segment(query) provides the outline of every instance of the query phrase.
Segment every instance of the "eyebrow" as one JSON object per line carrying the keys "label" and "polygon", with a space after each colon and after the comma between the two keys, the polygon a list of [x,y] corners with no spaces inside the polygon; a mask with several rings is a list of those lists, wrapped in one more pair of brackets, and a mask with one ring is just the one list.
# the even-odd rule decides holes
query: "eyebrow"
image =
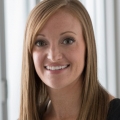
{"label": "eyebrow", "polygon": [[[60,36],[65,34],[68,33],[72,33],[76,35],[77,34],[72,31],[67,31],[62,33],[61,32]],[[37,34],[37,36],[41,36],[45,37],[45,35],[43,34],[39,34],[41,33]]]}
{"label": "eyebrow", "polygon": [[59,35],[63,35],[67,33],[72,33],[76,35],[77,34],[72,31],[67,31],[62,33]]}
{"label": "eyebrow", "polygon": [[40,34],[40,33],[35,36],[41,36],[45,37],[45,35],[44,34]]}

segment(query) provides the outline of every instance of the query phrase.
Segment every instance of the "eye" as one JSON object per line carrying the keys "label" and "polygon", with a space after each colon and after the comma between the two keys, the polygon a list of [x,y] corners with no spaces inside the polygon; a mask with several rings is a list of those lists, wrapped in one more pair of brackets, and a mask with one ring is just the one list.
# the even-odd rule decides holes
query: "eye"
{"label": "eye", "polygon": [[47,45],[46,41],[42,40],[37,40],[35,43],[35,45],[39,47],[43,47],[43,46]]}
{"label": "eye", "polygon": [[63,40],[62,44],[68,45],[74,43],[76,41],[72,38],[67,38]]}

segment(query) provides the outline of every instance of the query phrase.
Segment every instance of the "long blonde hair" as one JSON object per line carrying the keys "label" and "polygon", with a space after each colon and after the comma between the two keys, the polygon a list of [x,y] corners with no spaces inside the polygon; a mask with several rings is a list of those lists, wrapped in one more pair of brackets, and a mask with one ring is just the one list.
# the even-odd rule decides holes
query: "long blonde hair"
{"label": "long blonde hair", "polygon": [[80,107],[81,109],[78,118],[78,120],[106,120],[108,108],[108,104],[109,100],[108,94],[102,87],[99,83],[97,79],[97,63],[96,48],[94,34],[91,20],[88,13],[83,5],[77,0],[43,0],[32,10],[28,18],[25,34],[24,41],[23,52],[22,73],[21,82],[22,80],[21,87],[21,98],[20,115],[19,120],[41,120],[41,116],[42,116],[45,110],[45,107],[43,107],[46,103],[47,99],[49,99],[49,97],[47,93],[45,84],[41,81],[36,72],[34,66],[32,56],[32,49],[36,35],[44,26],[47,21],[57,10],[62,9],[67,9],[73,15],[78,18],[82,26],[83,37],[84,37],[86,48],[86,55],[84,72],[84,76],[82,94],[82,103]]}

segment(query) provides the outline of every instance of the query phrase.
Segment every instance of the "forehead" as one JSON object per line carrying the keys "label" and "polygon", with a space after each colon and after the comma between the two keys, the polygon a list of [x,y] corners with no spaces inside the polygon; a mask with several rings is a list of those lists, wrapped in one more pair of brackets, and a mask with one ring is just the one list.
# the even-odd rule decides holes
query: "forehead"
{"label": "forehead", "polygon": [[47,21],[43,27],[40,32],[44,32],[44,30],[49,29],[50,29],[51,32],[53,29],[66,30],[64,31],[69,30],[74,28],[75,30],[75,28],[78,29],[78,28],[81,29],[81,25],[80,22],[76,16],[69,12],[71,11],[64,9],[60,9],[56,11]]}

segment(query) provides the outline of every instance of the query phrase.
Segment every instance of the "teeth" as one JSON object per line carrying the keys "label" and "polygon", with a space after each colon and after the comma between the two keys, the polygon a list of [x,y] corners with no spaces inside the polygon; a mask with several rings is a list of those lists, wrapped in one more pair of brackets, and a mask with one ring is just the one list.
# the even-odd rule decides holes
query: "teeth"
{"label": "teeth", "polygon": [[67,65],[63,66],[46,66],[46,69],[51,70],[58,70],[63,69],[67,67]]}

